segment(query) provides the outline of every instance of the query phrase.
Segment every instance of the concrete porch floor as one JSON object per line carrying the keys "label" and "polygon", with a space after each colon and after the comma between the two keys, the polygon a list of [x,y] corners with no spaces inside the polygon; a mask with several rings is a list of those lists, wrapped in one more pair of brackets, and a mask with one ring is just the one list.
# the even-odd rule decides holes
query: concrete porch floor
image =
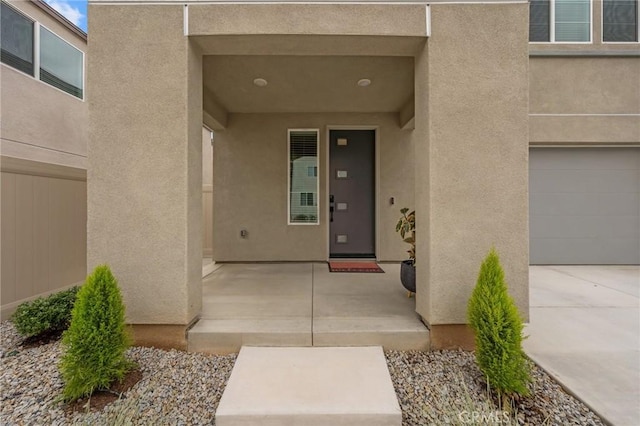
{"label": "concrete porch floor", "polygon": [[219,353],[238,352],[242,346],[382,346],[386,349],[429,349],[429,332],[415,312],[415,299],[408,297],[399,280],[399,264],[380,264],[385,273],[330,273],[326,263],[272,263],[266,264],[222,264],[203,280],[202,314],[200,319],[188,332],[188,351]]}

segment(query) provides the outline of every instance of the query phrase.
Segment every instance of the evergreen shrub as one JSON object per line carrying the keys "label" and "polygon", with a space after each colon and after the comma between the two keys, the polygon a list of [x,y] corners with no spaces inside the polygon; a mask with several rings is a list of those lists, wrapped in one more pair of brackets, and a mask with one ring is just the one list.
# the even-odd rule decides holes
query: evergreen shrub
{"label": "evergreen shrub", "polygon": [[20,304],[12,316],[11,320],[15,326],[18,333],[25,337],[30,337],[37,336],[46,332],[57,332],[66,330],[69,326],[72,311],[76,298],[78,287],[71,288],[51,295],[47,297],[41,297],[34,300]]}
{"label": "evergreen shrub", "polygon": [[73,401],[92,394],[95,390],[106,389],[113,383],[121,380],[134,365],[125,358],[125,351],[130,345],[130,340],[125,327],[125,309],[117,282],[108,266],[104,265],[95,268],[79,291],[72,315],[70,327],[63,335],[63,354],[60,366],[61,373],[65,384],[62,397],[63,401]]}
{"label": "evergreen shrub", "polygon": [[501,396],[517,395],[527,395],[529,391],[527,386],[530,381],[530,364],[522,349],[523,329],[523,323],[513,299],[509,296],[498,254],[492,249],[481,266],[477,282],[468,304],[468,321],[475,334],[475,356],[479,367],[487,379],[489,386]]}

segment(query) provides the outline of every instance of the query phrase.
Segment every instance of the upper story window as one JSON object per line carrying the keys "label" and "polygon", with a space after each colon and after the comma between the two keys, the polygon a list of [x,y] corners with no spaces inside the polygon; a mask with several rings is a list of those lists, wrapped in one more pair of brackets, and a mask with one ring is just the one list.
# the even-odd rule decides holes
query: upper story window
{"label": "upper story window", "polygon": [[83,98],[83,53],[79,50],[72,46],[50,31],[41,27],[40,36],[40,79],[64,91],[80,98]]}
{"label": "upper story window", "polygon": [[603,0],[602,17],[603,15],[602,26],[603,42],[635,42],[639,41],[638,34],[639,12],[638,7],[638,0]]}
{"label": "upper story window", "polygon": [[534,42],[553,42],[578,43],[591,42],[591,0],[531,0],[530,5],[530,16],[529,41]]}
{"label": "upper story window", "polygon": [[34,69],[34,22],[3,3],[2,2],[1,7],[1,54],[0,58],[1,62],[28,74],[33,75]]}
{"label": "upper story window", "polygon": [[[12,7],[2,2],[1,7],[1,62],[83,100],[84,62],[84,53],[35,21],[27,17]],[[39,51],[39,55],[33,53]]]}

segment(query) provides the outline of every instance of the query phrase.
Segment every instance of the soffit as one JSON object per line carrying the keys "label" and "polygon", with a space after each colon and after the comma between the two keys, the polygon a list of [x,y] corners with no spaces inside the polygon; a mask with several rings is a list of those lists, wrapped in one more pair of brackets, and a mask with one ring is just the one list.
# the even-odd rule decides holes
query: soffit
{"label": "soffit", "polygon": [[[319,112],[397,112],[412,98],[414,89],[414,66],[412,57],[351,56],[220,56],[203,57],[203,78],[206,91],[215,98],[216,102],[231,113]],[[264,78],[269,84],[265,87],[258,87],[253,84],[255,78]],[[371,79],[372,83],[367,87],[359,87],[356,82],[363,78]]]}

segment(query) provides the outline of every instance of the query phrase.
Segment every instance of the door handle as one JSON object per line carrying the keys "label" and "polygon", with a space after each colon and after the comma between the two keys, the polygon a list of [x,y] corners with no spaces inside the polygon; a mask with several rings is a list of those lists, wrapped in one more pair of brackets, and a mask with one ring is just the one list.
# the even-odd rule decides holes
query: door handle
{"label": "door handle", "polygon": [[330,195],[329,205],[330,217],[330,222],[333,222],[334,202],[334,196],[332,195]]}

